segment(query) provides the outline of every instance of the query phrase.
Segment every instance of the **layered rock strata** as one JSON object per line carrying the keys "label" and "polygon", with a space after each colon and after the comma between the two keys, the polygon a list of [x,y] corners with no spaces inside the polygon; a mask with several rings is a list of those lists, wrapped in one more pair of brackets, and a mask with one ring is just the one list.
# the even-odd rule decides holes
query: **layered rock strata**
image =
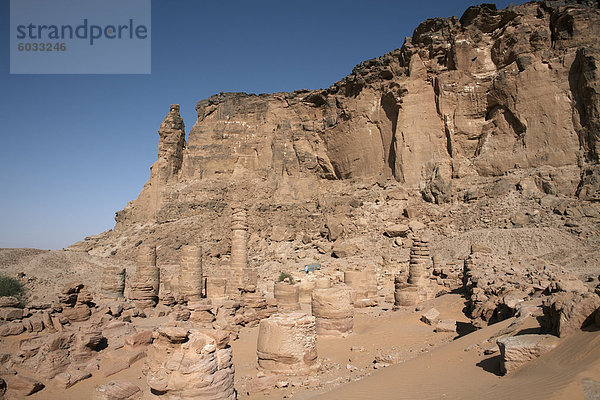
{"label": "layered rock strata", "polygon": [[[498,10],[490,4],[470,7],[461,18],[432,18],[419,25],[401,48],[358,65],[350,75],[326,89],[259,95],[226,92],[197,103],[198,118],[186,143],[178,106],[173,105],[160,129],[159,159],[152,168],[166,188],[175,179],[183,182],[220,176],[258,176],[302,174],[328,179],[341,179],[385,175],[420,189],[425,197],[438,203],[460,196],[452,183],[467,175],[498,176],[515,168],[526,168],[592,165],[598,162],[598,110],[600,106],[597,94],[598,34],[595,28],[600,20],[600,11],[588,7],[539,2]],[[139,201],[119,214],[118,221],[147,219],[148,215],[166,214],[169,200],[166,192],[159,190],[158,196],[163,201],[143,205],[150,192],[157,192],[152,177]],[[576,191],[577,185],[567,189]]]}

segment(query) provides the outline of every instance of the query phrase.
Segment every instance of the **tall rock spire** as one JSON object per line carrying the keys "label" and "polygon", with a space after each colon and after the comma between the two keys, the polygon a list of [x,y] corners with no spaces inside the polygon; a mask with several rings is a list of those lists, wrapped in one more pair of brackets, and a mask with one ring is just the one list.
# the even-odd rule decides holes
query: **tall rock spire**
{"label": "tall rock spire", "polygon": [[158,161],[152,169],[153,175],[155,174],[163,180],[167,181],[176,176],[181,168],[183,156],[183,150],[185,146],[185,129],[184,122],[179,113],[180,107],[178,104],[170,105],[170,110],[161,125],[158,132],[160,137],[158,148]]}

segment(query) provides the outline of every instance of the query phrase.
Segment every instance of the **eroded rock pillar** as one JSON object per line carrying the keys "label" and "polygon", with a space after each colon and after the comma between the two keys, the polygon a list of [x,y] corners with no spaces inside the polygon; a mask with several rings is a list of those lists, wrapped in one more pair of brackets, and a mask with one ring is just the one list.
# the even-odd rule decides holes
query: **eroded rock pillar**
{"label": "eroded rock pillar", "polygon": [[206,297],[212,299],[225,297],[226,293],[227,283],[227,279],[211,277],[206,277]]}
{"label": "eroded rock pillar", "polygon": [[341,286],[336,286],[325,289],[317,289],[312,292],[312,312],[316,319],[316,331],[318,335],[324,335],[343,336],[352,332],[353,326],[354,309],[353,302],[353,290],[345,285]]}
{"label": "eroded rock pillar", "polygon": [[229,333],[217,330],[188,330],[181,327],[163,327],[158,330],[158,337],[147,351],[147,359],[144,371],[148,385],[152,392],[147,398],[168,399],[195,399],[236,400],[236,393],[234,387],[234,368],[232,362],[232,349],[228,345]]}
{"label": "eroded rock pillar", "polygon": [[432,279],[432,259],[429,248],[429,237],[425,235],[419,238],[414,238],[410,253],[409,270],[408,278],[406,282],[402,281],[400,277],[395,277],[395,306],[411,306],[428,299],[434,298],[437,293],[437,283]]}
{"label": "eroded rock pillar", "polygon": [[422,237],[413,239],[413,244],[410,251],[409,274],[408,283],[419,286],[425,285],[428,278],[427,274],[432,264],[429,248],[429,239],[426,237]]}
{"label": "eroded rock pillar", "polygon": [[295,284],[290,284],[283,282],[279,282],[274,284],[274,297],[277,301],[278,310],[283,312],[292,311],[298,311],[301,307],[299,301],[299,286]]}
{"label": "eroded rock pillar", "polygon": [[275,314],[268,318],[260,321],[257,348],[258,364],[260,368],[277,373],[302,375],[310,373],[318,368],[317,358],[315,317],[301,312]]}
{"label": "eroded rock pillar", "polygon": [[156,246],[139,246],[136,271],[136,280],[131,286],[130,297],[139,307],[144,308],[156,305],[158,298],[160,282],[160,270],[156,264]]}
{"label": "eroded rock pillar", "polygon": [[107,298],[123,298],[124,294],[126,275],[126,269],[122,267],[114,266],[109,266],[104,268],[103,273],[103,277],[101,287],[101,291],[103,296]]}
{"label": "eroded rock pillar", "polygon": [[350,270],[344,272],[344,283],[354,289],[354,300],[368,299],[376,297],[377,293],[377,286],[374,268],[368,268],[368,267],[363,270]]}
{"label": "eroded rock pillar", "polygon": [[227,279],[228,280],[226,289],[228,294],[237,295],[244,286],[244,278],[248,271],[247,235],[247,211],[242,208],[235,208],[232,214],[232,231],[230,273]]}
{"label": "eroded rock pillar", "polygon": [[420,300],[419,292],[417,286],[408,284],[402,277],[396,275],[394,283],[395,287],[394,296],[394,305],[397,307],[413,306],[418,304]]}
{"label": "eroded rock pillar", "polygon": [[186,301],[196,301],[202,299],[202,287],[203,283],[202,274],[202,251],[201,247],[192,245],[182,246],[181,253],[179,280],[179,291]]}

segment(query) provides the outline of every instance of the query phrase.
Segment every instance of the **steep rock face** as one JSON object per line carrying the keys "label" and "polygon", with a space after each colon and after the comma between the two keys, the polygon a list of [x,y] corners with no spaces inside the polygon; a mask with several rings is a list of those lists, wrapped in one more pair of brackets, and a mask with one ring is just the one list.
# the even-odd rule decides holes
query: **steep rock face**
{"label": "steep rock face", "polygon": [[[141,220],[151,220],[155,219],[157,210],[160,210],[169,195],[167,187],[172,183],[177,181],[181,172],[182,162],[185,146],[185,128],[183,120],[180,115],[180,109],[179,105],[171,105],[170,110],[159,128],[158,160],[151,166],[151,173],[149,181],[145,184],[136,202],[144,205],[135,209],[136,219]],[[130,202],[129,208],[116,213],[116,218],[117,222],[121,219],[127,218],[129,209],[133,208]]]}
{"label": "steep rock face", "polygon": [[418,189],[425,200],[438,203],[466,200],[477,196],[478,186],[495,177],[524,172],[542,192],[596,200],[600,197],[599,159],[600,149],[600,104],[598,68],[600,57],[600,11],[594,2],[550,1],[525,4],[500,10],[490,3],[468,8],[461,18],[432,18],[419,25],[401,48],[356,66],[352,73],[327,89],[268,94],[222,93],[197,103],[198,116],[186,143],[183,123],[174,104],[160,128],[158,161],[152,166],[150,178],[138,198],[117,214],[115,232],[140,224],[173,222],[202,213],[206,219],[216,221],[228,205],[248,202],[248,191],[259,191],[274,204],[290,204],[316,199],[332,181],[348,181],[393,179],[409,189]]}

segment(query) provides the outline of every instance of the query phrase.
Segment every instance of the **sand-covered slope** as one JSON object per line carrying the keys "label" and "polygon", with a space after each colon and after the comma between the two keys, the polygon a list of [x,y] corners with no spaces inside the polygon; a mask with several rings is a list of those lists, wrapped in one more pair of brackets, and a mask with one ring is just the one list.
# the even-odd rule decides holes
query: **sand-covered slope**
{"label": "sand-covered slope", "polygon": [[498,376],[499,368],[499,355],[482,356],[476,350],[464,351],[470,346],[482,342],[499,330],[505,327],[512,321],[508,320],[475,332],[422,356],[374,373],[361,381],[350,383],[340,388],[312,398],[321,400],[346,399],[366,399],[375,397],[382,400],[417,399],[541,399],[584,399],[584,394],[582,380],[587,379],[600,380],[600,331],[581,331],[566,339],[555,349],[507,376]]}

